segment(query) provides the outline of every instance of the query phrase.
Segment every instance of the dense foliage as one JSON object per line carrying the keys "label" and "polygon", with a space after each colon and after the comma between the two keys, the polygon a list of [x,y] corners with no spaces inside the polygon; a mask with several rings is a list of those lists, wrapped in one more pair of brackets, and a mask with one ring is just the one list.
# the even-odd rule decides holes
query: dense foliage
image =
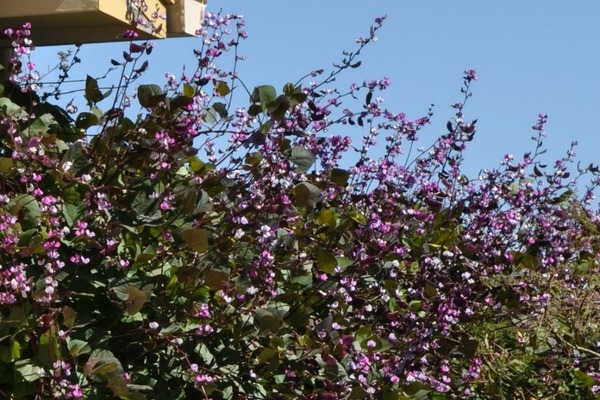
{"label": "dense foliage", "polygon": [[[484,169],[475,180],[460,171],[466,146],[474,137],[477,123],[463,114],[476,74],[467,69],[455,113],[430,147],[417,149],[418,133],[430,123],[431,113],[415,120],[385,109],[379,94],[389,86],[388,79],[366,81],[344,90],[333,87],[336,75],[360,66],[359,52],[372,41],[383,21],[382,17],[331,72],[319,70],[279,90],[266,84],[248,90],[236,72],[238,44],[247,37],[240,16],[207,14],[197,50],[198,70],[182,77],[170,76],[166,85],[137,85],[147,67],[152,43],[132,41],[113,65],[122,71],[120,83],[107,93],[89,76],[83,92],[90,110],[80,112],[73,103],[61,108],[47,101],[61,95],[61,87],[42,86],[30,56],[29,26],[5,32],[15,47],[0,101],[0,392],[2,398],[171,399],[207,398],[260,399],[444,399],[455,398],[498,399],[594,399],[600,391],[599,279],[600,221],[592,200],[599,169],[574,165],[572,151],[551,166],[542,165],[545,114],[534,124],[534,149],[520,158],[506,155],[498,168]],[[80,61],[76,55],[61,54],[61,81],[67,80],[71,67]],[[372,157],[373,150],[384,148],[383,157]]]}

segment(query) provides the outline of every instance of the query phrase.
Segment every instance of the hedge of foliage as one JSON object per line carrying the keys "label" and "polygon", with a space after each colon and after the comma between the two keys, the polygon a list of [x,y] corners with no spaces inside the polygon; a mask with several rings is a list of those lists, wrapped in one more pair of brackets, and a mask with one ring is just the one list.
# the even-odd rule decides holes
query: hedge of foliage
{"label": "hedge of foliage", "polygon": [[[600,391],[599,274],[600,218],[592,198],[599,181],[598,167],[575,165],[572,151],[548,167],[542,161],[545,114],[534,124],[534,149],[521,157],[506,156],[497,168],[485,169],[473,179],[461,172],[465,148],[475,135],[476,123],[463,113],[477,75],[471,70],[465,71],[460,101],[453,105],[455,112],[430,148],[417,148],[418,133],[430,123],[431,111],[418,120],[384,109],[379,93],[389,87],[388,79],[366,81],[344,90],[334,86],[336,75],[360,66],[359,52],[372,41],[384,18],[377,18],[369,34],[329,72],[317,70],[295,84],[247,88],[236,72],[238,44],[247,37],[239,15],[208,14],[200,35],[197,71],[179,78],[171,76],[165,85],[137,84],[148,65],[152,43],[131,41],[113,64],[123,75],[113,92],[104,92],[98,80],[88,76],[83,92],[89,109],[80,112],[74,104],[62,108],[47,102],[62,90],[41,85],[30,55],[29,26],[4,32],[15,46],[0,104],[0,397],[15,399],[77,398],[96,399],[465,399],[595,399]],[[79,58],[63,53],[60,66],[62,82]],[[385,148],[382,157],[372,157],[373,149]]]}

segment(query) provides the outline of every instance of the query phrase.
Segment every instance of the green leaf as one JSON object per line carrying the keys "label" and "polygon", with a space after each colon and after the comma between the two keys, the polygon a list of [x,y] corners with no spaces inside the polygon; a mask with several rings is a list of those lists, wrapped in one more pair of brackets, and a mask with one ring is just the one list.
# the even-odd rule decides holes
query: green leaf
{"label": "green leaf", "polygon": [[220,96],[225,96],[231,92],[231,90],[226,82],[222,81],[216,81],[215,84],[215,89]]}
{"label": "green leaf", "polygon": [[146,396],[140,393],[136,392],[128,392],[118,397],[121,399],[124,400],[146,400]]}
{"label": "green leaf", "polygon": [[99,102],[105,98],[99,87],[97,80],[88,75],[86,79],[85,92],[85,97],[89,105],[94,104]]}
{"label": "green leaf", "polygon": [[113,375],[115,371],[116,372],[118,368],[117,364],[113,362],[109,362],[109,363],[102,364],[97,367],[96,367],[90,372],[90,376],[97,375]]}
{"label": "green leaf", "polygon": [[31,359],[24,359],[15,362],[14,366],[14,370],[19,373],[24,381],[29,382],[33,382],[39,379],[43,376],[44,372],[43,368],[37,365],[35,365]]}
{"label": "green leaf", "polygon": [[413,312],[417,312],[422,310],[422,302],[419,300],[411,300],[409,303],[409,309]]}
{"label": "green leaf", "polygon": [[73,357],[77,357],[81,355],[86,354],[92,351],[90,345],[86,342],[82,340],[76,339],[69,339],[67,346],[69,352]]}
{"label": "green leaf", "polygon": [[361,342],[365,341],[369,336],[370,338],[371,332],[372,330],[370,326],[363,326],[358,329],[358,330],[355,337],[356,341]]}
{"label": "green leaf", "polygon": [[464,338],[461,342],[459,349],[460,353],[462,353],[465,357],[465,358],[469,359],[475,356],[476,353],[479,345],[479,341],[475,339],[468,339]]}
{"label": "green leaf", "polygon": [[264,347],[260,352],[258,356],[258,360],[262,363],[266,363],[270,360],[277,354],[276,350],[270,347]]}
{"label": "green leaf", "polygon": [[263,112],[266,112],[269,104],[275,100],[277,96],[276,91],[274,87],[269,85],[263,85],[255,88],[251,97],[253,103],[260,103],[261,108]]}
{"label": "green leaf", "polygon": [[141,106],[145,108],[155,107],[157,105],[163,100],[165,99],[166,95],[160,86],[153,84],[147,84],[145,85],[140,85],[138,88],[138,100]]}
{"label": "green leaf", "polygon": [[287,83],[283,88],[283,92],[288,98],[290,102],[290,106],[293,107],[299,104],[304,102],[307,98],[307,94],[303,93],[301,85],[295,86],[291,83]]}
{"label": "green leaf", "polygon": [[72,227],[75,222],[82,216],[85,210],[85,206],[81,203],[76,205],[74,204],[66,204],[63,208],[63,214],[67,223],[67,227]]}
{"label": "green leaf", "polygon": [[268,110],[272,119],[277,121],[284,120],[286,113],[290,107],[290,101],[288,97],[284,95],[280,95],[272,102],[268,104]]}
{"label": "green leaf", "polygon": [[201,196],[197,199],[196,207],[194,213],[194,215],[211,211],[213,207],[213,204],[211,199],[207,192],[206,193],[203,189],[197,193]]}
{"label": "green leaf", "polygon": [[56,358],[60,356],[60,348],[58,338],[56,334],[56,326],[51,328],[39,337],[39,345],[37,349],[37,354],[36,361],[43,365],[47,367],[51,366],[53,362]]}
{"label": "green leaf", "polygon": [[61,162],[63,170],[73,175],[76,175],[85,172],[85,170],[91,166],[92,164],[90,157],[87,153],[86,149],[84,144],[80,142],[76,142],[66,151],[62,158]]}
{"label": "green leaf", "polygon": [[38,201],[31,195],[27,194],[21,194],[12,199],[8,204],[8,209],[11,214],[16,215],[22,210],[25,210],[26,218],[31,220],[36,219],[41,216],[41,212]]}
{"label": "green leaf", "polygon": [[[366,338],[360,342],[361,347],[365,350],[377,351],[381,351],[383,343],[382,342],[379,338],[375,336],[371,336],[371,337]],[[374,342],[375,346],[370,348],[369,343],[370,341]]]}
{"label": "green leaf", "polygon": [[152,285],[146,285],[140,288],[141,282],[140,277],[132,276],[126,276],[122,278],[112,282],[112,290],[117,297],[124,302],[127,302],[132,299],[136,297],[135,292],[132,298],[131,295],[131,288],[137,289],[142,291],[145,295],[146,299],[151,296],[152,292]]}
{"label": "green leaf", "polygon": [[188,98],[193,98],[196,93],[196,89],[191,85],[186,83],[184,83],[183,88],[183,95]]}
{"label": "green leaf", "polygon": [[9,314],[8,318],[2,318],[2,325],[10,327],[28,327],[29,323],[25,311],[22,307],[17,306],[13,306],[10,310],[10,314]]}
{"label": "green leaf", "polygon": [[84,367],[83,372],[85,376],[89,376],[98,381],[107,380],[113,377],[122,375],[124,371],[120,361],[115,357],[113,353],[107,350],[96,349],[91,353],[89,358]]}
{"label": "green leaf", "polygon": [[135,213],[139,220],[142,220],[148,222],[161,217],[158,208],[157,200],[152,198],[150,194],[151,187],[144,187],[146,186],[140,188],[131,205],[131,208]]}
{"label": "green leaf", "polygon": [[9,99],[3,96],[0,100],[0,113],[4,115],[13,117],[19,119],[24,117],[28,115],[24,108],[14,103]]}
{"label": "green leaf", "polygon": [[77,117],[75,124],[77,128],[86,130],[87,129],[98,124],[99,122],[99,118],[95,114],[88,112],[81,112]]}
{"label": "green leaf", "polygon": [[276,317],[273,313],[268,310],[262,309],[257,309],[255,312],[255,319],[258,323],[259,328],[261,333],[265,333],[278,334],[282,322],[280,318]]}
{"label": "green leaf", "polygon": [[211,176],[207,178],[202,182],[202,187],[206,192],[210,196],[216,196],[223,192],[227,188],[224,184],[222,179],[217,176]]}
{"label": "green leaf", "polygon": [[364,224],[368,223],[366,218],[359,210],[355,208],[351,208],[348,212],[349,217],[354,221],[360,224]]}
{"label": "green leaf", "polygon": [[212,290],[218,291],[223,289],[224,285],[228,282],[229,278],[229,274],[223,271],[214,269],[206,272],[204,276],[204,284]]}
{"label": "green leaf", "polygon": [[291,147],[291,142],[289,139],[285,138],[284,138],[280,140],[279,141],[278,146],[280,151],[283,153],[283,152],[287,152]]}
{"label": "green leaf", "polygon": [[259,164],[262,159],[262,157],[261,153],[257,152],[251,152],[246,155],[245,159],[245,163],[250,166],[255,166]]}
{"label": "green leaf", "polygon": [[334,210],[330,208],[325,208],[321,210],[317,216],[317,222],[322,226],[329,227],[327,228],[334,229],[337,225],[337,223],[336,214]]}
{"label": "green leaf", "polygon": [[357,386],[352,389],[352,390],[349,395],[348,399],[351,400],[362,400],[369,397],[368,396],[368,395],[362,387],[358,386]]}
{"label": "green leaf", "polygon": [[252,104],[248,109],[248,114],[253,117],[259,115],[262,111],[262,109],[260,105],[258,104]]}
{"label": "green leaf", "polygon": [[212,108],[207,109],[204,117],[204,121],[208,124],[216,124],[219,120],[219,116],[217,112],[214,108],[210,107]]}
{"label": "green leaf", "polygon": [[151,391],[153,390],[153,386],[147,385],[142,385],[129,383],[128,385],[127,385],[130,390],[143,391]]}
{"label": "green leaf", "polygon": [[183,213],[187,216],[193,216],[195,213],[197,196],[197,192],[194,190],[186,190],[186,191],[183,203]]}
{"label": "green leaf", "polygon": [[[48,132],[50,123],[56,123],[50,114],[45,114],[46,118],[41,118],[41,117],[35,119],[31,125],[27,129],[30,136],[38,136]],[[47,118],[48,116],[51,118]],[[53,121],[48,120],[50,119]]]}
{"label": "green leaf", "polygon": [[432,390],[430,386],[426,384],[419,382],[413,382],[402,388],[407,395],[411,396],[411,399],[420,400],[425,400]]}
{"label": "green leaf", "polygon": [[307,97],[308,97],[307,94],[300,92],[296,92],[289,96],[290,104],[291,108],[306,101]]}
{"label": "green leaf", "polygon": [[272,128],[273,126],[273,122],[271,119],[260,126],[259,131],[260,133],[265,134],[269,132]]}
{"label": "green leaf", "polygon": [[301,287],[302,288],[307,288],[311,286],[312,286],[313,280],[312,276],[310,275],[301,275],[299,276],[295,276],[292,280],[291,282]]}
{"label": "green leaf", "polygon": [[107,387],[111,389],[111,390],[115,396],[121,396],[129,392],[129,389],[126,382],[125,381],[122,376],[116,376],[114,377],[113,377],[108,380]]}
{"label": "green leaf", "polygon": [[343,187],[347,186],[348,180],[350,176],[350,173],[346,170],[337,168],[333,168],[331,172],[330,181],[335,184]]}
{"label": "green leaf", "polygon": [[75,324],[75,323],[77,316],[77,312],[72,308],[68,306],[64,306],[61,311],[61,312],[63,319],[63,325],[68,328],[72,328]]}
{"label": "green leaf", "polygon": [[12,337],[8,346],[0,346],[0,361],[7,363],[11,363],[20,358],[21,354],[21,348],[20,343],[13,338]]}
{"label": "green leaf", "polygon": [[182,233],[182,237],[185,241],[187,246],[191,249],[199,253],[203,253],[207,251],[209,247],[208,242],[208,234],[207,230],[203,229],[195,229],[197,228],[187,230]]}
{"label": "green leaf", "polygon": [[324,272],[330,274],[332,273],[337,265],[337,260],[335,256],[327,251],[319,249],[317,252],[317,261],[319,269]]}
{"label": "green leaf", "polygon": [[295,186],[294,190],[295,196],[295,205],[299,207],[305,207],[308,205],[313,205],[322,200],[324,196],[321,190],[316,186],[308,182],[303,182]]}
{"label": "green leaf", "polygon": [[336,257],[337,263],[337,265],[341,270],[342,271],[346,270],[349,266],[353,264],[353,262],[351,259],[344,257]]}
{"label": "green leaf", "polygon": [[213,110],[223,119],[228,117],[228,112],[226,104],[218,102],[212,105],[211,108]]}
{"label": "green leaf", "polygon": [[113,91],[113,88],[112,87],[107,90],[107,91],[103,93],[103,98],[105,99],[111,95]]}
{"label": "green leaf", "polygon": [[175,97],[165,99],[171,112],[175,111],[176,110],[184,108],[188,106],[193,103],[193,99],[185,96],[173,96]]}
{"label": "green leaf", "polygon": [[55,142],[56,147],[58,151],[58,152],[63,153],[69,149],[69,145],[63,140],[59,139],[56,139]]}
{"label": "green leaf", "polygon": [[302,306],[294,306],[290,308],[290,311],[286,315],[284,322],[292,327],[296,328],[305,327],[309,325],[311,313],[310,309],[306,307]]}
{"label": "green leaf", "polygon": [[1,157],[0,158],[0,174],[4,174],[9,171],[13,168],[14,164],[13,160],[11,158]]}
{"label": "green leaf", "polygon": [[310,151],[300,146],[294,146],[292,150],[290,161],[296,164],[297,168],[303,172],[308,171],[316,160],[316,156]]}
{"label": "green leaf", "polygon": [[340,371],[344,370],[338,362],[334,360],[332,363],[329,363],[325,364],[324,369],[324,376],[328,379],[334,381],[339,380],[340,376]]}
{"label": "green leaf", "polygon": [[19,240],[17,244],[19,247],[32,249],[41,244],[43,240],[39,232],[38,228],[33,228],[22,232],[19,236]]}
{"label": "green leaf", "polygon": [[283,89],[283,93],[288,96],[292,96],[297,90],[297,89],[293,83],[288,83],[284,85]]}
{"label": "green leaf", "polygon": [[196,173],[204,171],[207,165],[203,162],[197,157],[193,157],[188,160],[190,167],[194,173]]}
{"label": "green leaf", "polygon": [[589,388],[591,388],[596,382],[591,376],[585,373],[578,369],[574,369],[573,374],[575,379],[574,380],[583,385]]}
{"label": "green leaf", "polygon": [[127,306],[127,312],[130,316],[138,313],[146,302],[147,298],[146,294],[140,290],[134,287],[129,287],[128,292],[128,298],[126,302]]}
{"label": "green leaf", "polygon": [[437,289],[432,285],[428,283],[426,283],[423,292],[423,296],[424,294],[425,299],[430,300],[436,297],[437,297],[438,293]]}

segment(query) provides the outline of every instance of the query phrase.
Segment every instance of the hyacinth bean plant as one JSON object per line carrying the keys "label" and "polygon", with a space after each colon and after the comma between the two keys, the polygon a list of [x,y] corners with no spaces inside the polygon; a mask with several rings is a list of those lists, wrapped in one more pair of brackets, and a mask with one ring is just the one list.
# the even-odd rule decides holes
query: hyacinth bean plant
{"label": "hyacinth bean plant", "polygon": [[[208,13],[198,36],[198,70],[179,77],[169,74],[166,84],[138,84],[148,66],[153,43],[137,41],[133,31],[122,55],[110,60],[122,78],[110,84],[88,76],[77,100],[61,108],[48,101],[63,96],[60,85],[44,85],[33,62],[29,25],[3,32],[14,45],[14,56],[6,69],[0,108],[0,398],[21,399],[595,399],[600,394],[600,295],[599,291],[600,217],[593,200],[599,171],[593,164],[585,168],[574,163],[573,149],[553,164],[544,166],[542,141],[547,117],[541,114],[533,128],[533,150],[520,157],[506,156],[499,165],[468,178],[461,169],[466,148],[476,133],[476,121],[464,115],[476,71],[465,70],[459,99],[445,127],[432,128],[440,137],[428,147],[418,148],[419,133],[431,123],[432,111],[416,120],[384,108],[380,94],[391,84],[386,78],[335,88],[336,76],[358,66],[361,49],[372,43],[385,18],[377,18],[369,34],[330,71],[316,70],[292,85],[247,87],[237,73],[238,47],[247,36],[241,16]],[[61,53],[60,82],[67,81],[79,57]]]}

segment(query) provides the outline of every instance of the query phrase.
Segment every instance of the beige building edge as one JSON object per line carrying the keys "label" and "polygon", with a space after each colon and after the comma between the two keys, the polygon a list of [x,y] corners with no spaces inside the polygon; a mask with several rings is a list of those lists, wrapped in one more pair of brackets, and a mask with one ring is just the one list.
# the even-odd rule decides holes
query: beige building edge
{"label": "beige building edge", "polygon": [[32,22],[32,41],[36,46],[51,45],[78,44],[123,40],[123,32],[129,27],[135,27],[140,39],[193,36],[203,20],[206,4],[205,0],[171,0],[167,1],[153,0],[0,0],[0,28],[19,28],[26,22]]}

